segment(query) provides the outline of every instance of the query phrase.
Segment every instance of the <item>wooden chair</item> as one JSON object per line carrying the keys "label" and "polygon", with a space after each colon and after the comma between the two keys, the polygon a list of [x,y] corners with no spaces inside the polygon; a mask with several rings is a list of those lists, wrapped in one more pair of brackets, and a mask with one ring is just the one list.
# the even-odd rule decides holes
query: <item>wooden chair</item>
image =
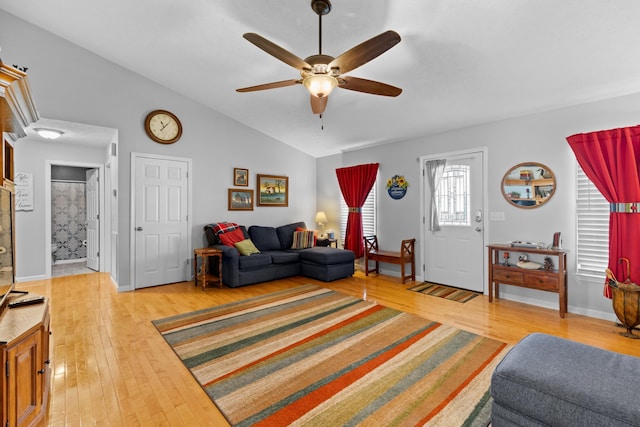
{"label": "wooden chair", "polygon": [[[363,237],[365,249],[365,273],[367,277],[369,272],[379,273],[379,263],[384,262],[399,265],[401,266],[401,277],[403,285],[406,279],[410,279],[415,282],[415,254],[414,249],[415,243],[415,239],[410,239],[402,240],[400,252],[379,250],[377,235]],[[405,275],[405,264],[411,263],[411,275]],[[369,270],[369,261],[375,261],[375,268]]]}

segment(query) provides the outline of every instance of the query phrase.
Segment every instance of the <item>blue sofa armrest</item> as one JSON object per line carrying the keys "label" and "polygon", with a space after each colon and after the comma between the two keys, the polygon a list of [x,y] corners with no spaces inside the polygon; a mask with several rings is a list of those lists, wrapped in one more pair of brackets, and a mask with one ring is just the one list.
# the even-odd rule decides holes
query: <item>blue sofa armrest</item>
{"label": "blue sofa armrest", "polygon": [[220,244],[210,246],[222,250],[223,254],[222,265],[222,281],[224,285],[231,287],[235,287],[239,286],[239,260],[240,254],[236,248]]}

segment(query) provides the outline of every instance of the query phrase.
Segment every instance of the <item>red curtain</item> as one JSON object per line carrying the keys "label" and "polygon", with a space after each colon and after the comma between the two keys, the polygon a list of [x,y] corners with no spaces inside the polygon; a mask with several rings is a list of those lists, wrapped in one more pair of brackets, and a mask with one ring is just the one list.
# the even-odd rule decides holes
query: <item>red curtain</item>
{"label": "red curtain", "polygon": [[339,184],[343,197],[349,209],[345,240],[344,241],[344,248],[351,250],[355,253],[355,257],[359,258],[363,256],[364,252],[361,209],[364,204],[371,189],[375,181],[379,164],[373,163],[335,169]]}
{"label": "red curtain", "polygon": [[[640,283],[640,202],[640,125],[636,126],[574,135],[566,138],[576,156],[577,160],[587,176],[610,203],[611,207],[609,233],[609,256],[608,267],[620,282],[630,278],[636,283]],[[611,299],[611,290],[605,281],[605,296]],[[622,258],[628,258],[630,266],[629,277],[626,263],[618,262]]]}

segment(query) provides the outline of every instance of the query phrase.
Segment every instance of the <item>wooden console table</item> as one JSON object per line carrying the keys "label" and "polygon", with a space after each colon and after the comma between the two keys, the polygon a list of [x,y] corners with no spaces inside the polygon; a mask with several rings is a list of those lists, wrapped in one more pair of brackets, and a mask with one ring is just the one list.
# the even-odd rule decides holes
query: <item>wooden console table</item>
{"label": "wooden console table", "polygon": [[[559,293],[559,317],[564,318],[568,308],[567,294],[566,252],[561,249],[544,249],[515,247],[505,244],[493,244],[488,246],[489,303],[493,301],[493,297],[499,298],[499,283],[503,284]],[[506,252],[518,254],[524,253],[529,254],[537,254],[550,257],[555,257],[555,270],[531,270],[518,267],[514,265],[510,266],[503,265],[500,254]]]}
{"label": "wooden console table", "polygon": [[[214,248],[202,248],[198,249],[194,249],[194,280],[196,287],[200,279],[203,289],[205,289],[208,282],[218,282],[218,287],[222,288],[222,258],[223,254],[222,250]],[[207,271],[209,267],[209,257],[218,257],[218,269],[217,274],[213,274]],[[198,271],[198,257],[202,258],[200,271]]]}

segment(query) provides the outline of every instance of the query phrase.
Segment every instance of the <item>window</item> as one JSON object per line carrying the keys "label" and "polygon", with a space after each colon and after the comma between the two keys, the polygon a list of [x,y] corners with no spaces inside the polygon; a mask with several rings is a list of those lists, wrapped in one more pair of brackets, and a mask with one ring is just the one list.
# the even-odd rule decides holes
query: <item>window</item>
{"label": "window", "polygon": [[[363,236],[373,235],[376,234],[376,195],[377,183],[374,184],[368,195],[364,205],[361,210],[362,216]],[[346,234],[346,229],[348,214],[348,208],[343,198],[341,196],[340,225],[340,234],[342,241],[343,245]]]}
{"label": "window", "polygon": [[609,233],[609,204],[579,166],[577,166],[576,187],[577,261],[577,274],[602,278],[608,265]]}
{"label": "window", "polygon": [[469,226],[471,222],[469,208],[470,200],[469,185],[470,167],[467,165],[454,164],[445,166],[442,177],[435,195],[438,205],[440,225],[450,225]]}

